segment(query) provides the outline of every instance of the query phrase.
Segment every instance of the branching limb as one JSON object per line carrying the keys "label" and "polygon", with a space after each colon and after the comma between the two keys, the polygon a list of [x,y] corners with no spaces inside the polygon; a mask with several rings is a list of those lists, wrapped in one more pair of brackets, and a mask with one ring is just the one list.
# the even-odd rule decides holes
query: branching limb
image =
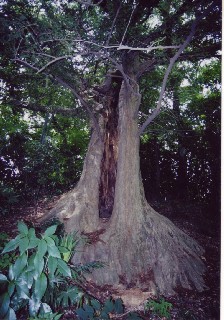
{"label": "branching limb", "polygon": [[75,116],[78,114],[78,110],[73,108],[66,108],[58,106],[48,106],[31,103],[22,103],[21,101],[15,100],[14,99],[9,101],[12,105],[25,109],[38,112],[51,112],[55,114],[60,114],[66,116]]}
{"label": "branching limb", "polygon": [[[52,74],[43,73],[46,74],[50,78],[55,81],[56,81],[60,84],[65,88],[69,89],[75,97],[79,100],[81,104],[85,109],[88,113],[93,124],[98,133],[100,139],[102,140],[102,138],[99,125],[94,114],[90,108],[88,104],[82,97],[75,89],[74,87],[73,87],[62,79],[60,77],[51,75]],[[24,65],[25,66],[30,68],[38,72],[39,70],[38,68],[23,60],[17,58],[13,60]]]}
{"label": "branching limb", "polygon": [[40,69],[39,69],[37,73],[41,73],[47,68],[53,64],[61,60],[63,60],[69,58],[73,58],[73,56],[69,55],[64,55],[66,56],[62,56],[55,58],[49,62],[44,66]]}
{"label": "branching limb", "polygon": [[87,6],[95,6],[100,5],[103,1],[104,0],[100,0],[96,3],[95,4],[91,2],[93,1],[90,0],[86,1],[82,0],[75,0],[79,3]]}
{"label": "branching limb", "polygon": [[74,88],[62,79],[60,77],[56,76],[54,78],[56,79],[58,83],[59,83],[66,88],[70,90],[73,94],[80,102],[84,108],[85,108],[89,115],[91,120],[92,120],[94,126],[98,133],[100,139],[102,140],[102,136],[101,134],[99,125],[94,114],[90,108],[88,104]]}
{"label": "branching limb", "polygon": [[196,31],[196,27],[200,20],[202,20],[211,9],[212,6],[206,9],[204,13],[204,14],[195,19],[193,23],[192,22],[191,30],[188,36],[184,42],[179,48],[179,49],[176,53],[170,60],[169,66],[168,67],[165,73],[160,93],[159,100],[157,104],[157,106],[152,113],[139,129],[139,135],[140,135],[144,132],[146,128],[155,118],[160,112],[161,110],[161,106],[167,83],[168,77],[175,63],[181,54],[185,49],[188,45],[192,39]]}
{"label": "branching limb", "polygon": [[126,45],[122,45],[122,43],[118,45],[104,45],[96,43],[92,41],[79,39],[73,39],[74,42],[82,42],[87,44],[91,44],[95,46],[99,47],[103,49],[117,49],[119,52],[119,50],[138,51],[146,51],[147,53],[154,50],[158,50],[175,49],[181,47],[179,46],[163,46],[161,45],[157,46],[139,47],[133,47]]}

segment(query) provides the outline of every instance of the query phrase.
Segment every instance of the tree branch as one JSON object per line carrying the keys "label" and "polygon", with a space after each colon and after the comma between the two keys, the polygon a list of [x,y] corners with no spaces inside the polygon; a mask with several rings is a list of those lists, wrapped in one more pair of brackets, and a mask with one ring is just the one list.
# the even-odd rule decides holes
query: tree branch
{"label": "tree branch", "polygon": [[66,88],[68,88],[73,94],[80,102],[86,110],[88,113],[92,121],[94,126],[98,133],[100,139],[102,140],[102,136],[100,130],[100,128],[95,116],[90,108],[88,104],[74,88],[58,76],[54,76],[54,77],[57,81],[59,83]]}
{"label": "tree branch", "polygon": [[75,116],[78,114],[78,110],[76,109],[59,107],[51,106],[37,105],[39,104],[29,103],[27,104],[17,100],[13,99],[8,102],[14,106],[22,108],[33,111],[40,112],[51,112],[55,114],[60,114],[64,116]]}
{"label": "tree branch", "polygon": [[176,53],[170,60],[169,66],[168,67],[165,73],[160,93],[159,100],[157,104],[157,106],[152,113],[139,129],[139,135],[140,135],[144,132],[146,128],[156,117],[160,112],[161,110],[161,106],[163,98],[164,93],[166,88],[168,77],[175,63],[181,54],[185,49],[188,45],[192,39],[196,31],[196,27],[199,22],[200,21],[205,17],[208,12],[212,9],[213,5],[210,6],[212,7],[207,8],[203,14],[200,17],[196,18],[192,24],[190,33],[184,42],[179,48],[179,49]]}
{"label": "tree branch", "polygon": [[69,55],[64,55],[66,56],[61,56],[53,59],[53,60],[49,62],[44,66],[40,69],[38,70],[37,74],[42,72],[47,68],[53,64],[61,60],[63,60],[69,58],[73,58],[73,56]]}
{"label": "tree branch", "polygon": [[114,27],[116,21],[122,5],[122,3],[121,1],[117,11],[111,27],[110,33],[107,40],[105,45],[108,46],[109,44],[109,42],[111,38]]}
{"label": "tree branch", "polygon": [[[100,139],[102,140],[102,136],[101,134],[99,125],[94,114],[90,108],[88,104],[76,90],[70,85],[62,79],[60,77],[52,75],[53,74],[44,73],[48,76],[53,80],[55,80],[64,87],[70,90],[76,98],[80,101],[81,105],[85,108],[89,115],[91,120],[92,120],[94,126],[98,133]],[[39,71],[39,69],[23,60],[17,58],[13,60],[16,61],[24,65],[25,66],[37,71]]]}

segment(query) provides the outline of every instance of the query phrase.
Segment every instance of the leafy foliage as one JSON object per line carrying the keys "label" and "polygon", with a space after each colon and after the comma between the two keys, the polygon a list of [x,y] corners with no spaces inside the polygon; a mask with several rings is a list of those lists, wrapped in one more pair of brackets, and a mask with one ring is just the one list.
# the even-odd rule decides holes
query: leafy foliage
{"label": "leafy foliage", "polygon": [[[212,59],[202,66],[201,63],[179,63],[173,71],[170,80],[169,89],[164,100],[164,108],[161,114],[142,137],[140,153],[142,176],[148,200],[160,200],[166,198],[174,200],[184,200],[188,199],[199,202],[204,205],[211,203],[213,208],[218,208],[220,199],[220,195],[217,191],[217,185],[220,185],[220,141],[221,115],[220,110],[221,104],[220,93],[220,85],[221,81],[220,76],[221,65],[219,59]],[[145,80],[152,86],[153,78],[148,76]],[[147,101],[143,100],[142,110],[145,111]]]}
{"label": "leafy foliage", "polygon": [[24,222],[19,222],[18,225],[19,234],[13,239],[6,244],[2,252],[3,255],[13,252],[18,254],[15,259],[14,263],[10,264],[8,274],[0,274],[0,280],[3,285],[5,290],[1,293],[1,297],[0,318],[6,317],[16,318],[15,313],[22,308],[27,307],[30,317],[39,317],[39,320],[47,314],[55,319],[59,319],[59,314],[52,315],[52,308],[60,305],[64,306],[68,306],[75,303],[80,305],[84,295],[77,287],[69,287],[68,291],[62,289],[68,286],[68,282],[72,277],[71,267],[68,263],[78,243],[78,238],[71,235],[63,237],[59,237],[55,234],[57,227],[55,224],[47,228],[41,236],[37,236],[34,228],[28,228]]}
{"label": "leafy foliage", "polygon": [[[0,281],[1,285],[0,296],[0,317],[6,319],[16,319],[16,314],[19,310],[24,309],[28,310],[30,320],[40,319],[50,319],[59,320],[62,314],[58,313],[53,313],[53,310],[60,308],[66,308],[72,306],[76,306],[75,312],[81,320],[90,319],[110,319],[112,314],[121,314],[125,311],[122,300],[109,298],[103,303],[85,293],[76,286],[69,284],[72,278],[83,280],[81,277],[83,273],[90,272],[95,268],[101,268],[103,264],[96,262],[81,266],[76,266],[68,263],[77,247],[80,240],[77,233],[60,236],[56,236],[58,225],[51,225],[38,237],[34,228],[28,228],[24,222],[18,222],[18,228],[19,233],[16,237],[5,244],[7,238],[7,234],[1,234],[3,245],[2,257],[8,254],[13,254],[14,259],[10,260],[7,265],[9,267],[8,272],[0,273]],[[129,313],[127,319],[141,319],[136,313]]]}
{"label": "leafy foliage", "polygon": [[[8,214],[13,206],[21,201],[32,199],[38,200],[39,196],[46,195],[58,194],[65,190],[74,186],[80,177],[84,155],[88,141],[89,132],[83,128],[84,124],[77,120],[61,117],[53,116],[52,121],[47,123],[47,133],[44,127],[44,115],[40,114],[36,115],[28,112],[23,113],[19,112],[14,113],[8,106],[1,106],[0,115],[0,177],[1,181],[0,188],[0,212],[3,214]],[[44,141],[43,134],[45,135]]]}
{"label": "leafy foliage", "polygon": [[103,319],[110,319],[110,314],[122,314],[124,311],[122,300],[120,299],[113,300],[112,298],[108,298],[102,306],[97,300],[91,299],[90,304],[85,304],[80,308],[75,311],[81,320],[96,319],[102,318]]}
{"label": "leafy foliage", "polygon": [[[0,270],[3,270],[7,268],[15,261],[16,257],[16,253],[14,252],[12,253],[6,253],[1,255],[0,258]],[[1,232],[3,233],[0,233],[0,252],[2,252],[3,251],[4,247],[8,241],[8,236],[5,232]]]}
{"label": "leafy foliage", "polygon": [[165,317],[169,319],[170,318],[170,314],[169,312],[172,308],[172,304],[164,300],[166,299],[162,298],[158,301],[152,300],[147,301],[147,302],[145,305],[145,310],[150,310],[155,314],[160,316],[161,317]]}

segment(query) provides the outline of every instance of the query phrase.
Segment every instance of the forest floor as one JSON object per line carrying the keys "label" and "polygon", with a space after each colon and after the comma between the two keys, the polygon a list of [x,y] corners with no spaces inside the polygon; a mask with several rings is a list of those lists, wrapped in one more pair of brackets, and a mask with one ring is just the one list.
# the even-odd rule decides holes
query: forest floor
{"label": "forest floor", "polygon": [[[170,319],[185,320],[220,320],[220,224],[215,220],[212,212],[206,214],[198,207],[187,205],[164,203],[155,203],[154,207],[159,212],[169,218],[176,225],[181,229],[199,242],[205,250],[205,263],[207,267],[206,284],[209,289],[201,293],[194,291],[179,291],[174,297],[164,298],[173,305]],[[52,207],[57,199],[57,196],[50,201],[46,199],[41,200],[35,205],[31,203],[18,206],[0,220],[0,232],[6,232],[10,237],[16,235],[17,231],[17,222],[24,219],[26,223],[36,226],[37,218]],[[99,292],[99,288],[87,285],[86,289],[93,295],[100,298],[101,301],[104,301],[114,293],[109,290],[111,289],[106,287]],[[153,319],[157,320],[167,319],[151,314],[144,314],[140,305],[139,313],[142,318],[150,320]],[[71,308],[65,312],[61,320],[76,319],[74,312]],[[125,316],[118,318],[125,319]],[[23,317],[19,319],[27,319]],[[139,293],[136,290],[136,295]]]}

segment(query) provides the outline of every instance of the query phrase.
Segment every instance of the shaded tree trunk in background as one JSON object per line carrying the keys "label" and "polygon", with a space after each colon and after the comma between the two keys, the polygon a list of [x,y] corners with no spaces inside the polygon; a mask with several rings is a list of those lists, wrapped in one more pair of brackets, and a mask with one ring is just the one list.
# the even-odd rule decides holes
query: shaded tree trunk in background
{"label": "shaded tree trunk in background", "polygon": [[188,192],[187,185],[188,187],[187,165],[187,150],[185,146],[186,137],[185,136],[185,126],[181,118],[180,107],[179,98],[177,92],[177,88],[175,85],[173,92],[173,111],[176,119],[177,135],[178,148],[177,155],[177,168],[178,166],[177,173],[176,195],[176,197],[181,200],[184,199],[186,200],[188,197]]}
{"label": "shaded tree trunk in background", "polygon": [[[140,140],[137,114],[141,100],[136,77],[138,62],[135,58],[135,54],[126,54],[123,65],[124,70],[129,78],[123,81],[121,86],[111,74],[110,88],[105,92],[105,110],[98,119],[101,133],[104,140],[100,140],[96,130],[93,131],[81,178],[76,188],[61,198],[56,206],[44,219],[48,219],[57,216],[65,225],[67,231],[79,230],[90,238],[91,244],[83,247],[74,255],[74,263],[83,263],[93,261],[101,261],[106,263],[105,267],[99,270],[95,270],[89,277],[99,285],[107,284],[115,286],[135,286],[154,293],[169,295],[174,294],[176,287],[182,287],[188,289],[195,288],[200,291],[205,288],[203,274],[205,270],[204,265],[200,257],[203,253],[203,249],[191,238],[176,227],[171,221],[155,212],[149,205],[146,200],[141,179],[140,168],[139,150]],[[110,219],[99,219],[106,207],[106,217],[112,212]],[[110,126],[108,120],[112,116],[112,126]],[[112,167],[110,164],[108,159],[112,159]]]}
{"label": "shaded tree trunk in background", "polygon": [[[206,139],[208,142],[210,153],[210,160],[209,158],[211,173],[211,184],[210,189],[211,187],[210,194],[211,194],[210,199],[208,206],[208,211],[209,216],[212,213],[213,218],[216,222],[219,228],[220,228],[220,222],[221,200],[221,173],[220,175],[221,169],[221,135],[220,135],[218,130],[214,130],[209,123],[206,123],[206,128],[205,133]],[[220,116],[219,121],[222,115],[217,115]]]}
{"label": "shaded tree trunk in background", "polygon": [[159,200],[161,195],[160,188],[161,184],[160,169],[160,149],[157,137],[153,136],[149,141],[145,143],[141,143],[140,150],[140,161],[141,171],[143,179],[143,183],[146,196],[147,200],[150,201]]}

